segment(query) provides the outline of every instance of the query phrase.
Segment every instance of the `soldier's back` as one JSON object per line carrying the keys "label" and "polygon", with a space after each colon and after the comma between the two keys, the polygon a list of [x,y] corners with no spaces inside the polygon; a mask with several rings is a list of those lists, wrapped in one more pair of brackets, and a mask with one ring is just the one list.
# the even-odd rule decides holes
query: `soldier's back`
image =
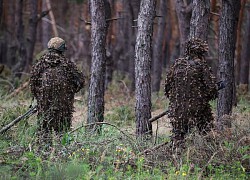
{"label": "soldier's back", "polygon": [[172,81],[169,95],[170,103],[170,107],[172,111],[174,114],[182,112],[185,114],[184,112],[189,112],[198,108],[204,104],[205,103],[207,103],[204,98],[205,87],[203,81],[202,66],[202,62],[198,59],[188,59],[188,57],[184,57],[186,58],[181,58],[177,59],[173,67],[172,66],[173,76],[173,81]]}
{"label": "soldier's back", "polygon": [[[38,103],[38,112],[43,119],[43,126],[47,126],[51,129],[52,128],[57,131],[61,131],[63,129],[62,125],[69,124],[71,123],[70,119],[71,119],[73,111],[74,93],[73,85],[72,80],[70,75],[70,66],[69,61],[67,61],[65,57],[54,53],[48,53],[41,57],[41,58],[37,65],[33,68],[36,69],[39,74],[37,74],[40,86],[37,90],[36,94]],[[71,126],[67,125],[65,126]]]}

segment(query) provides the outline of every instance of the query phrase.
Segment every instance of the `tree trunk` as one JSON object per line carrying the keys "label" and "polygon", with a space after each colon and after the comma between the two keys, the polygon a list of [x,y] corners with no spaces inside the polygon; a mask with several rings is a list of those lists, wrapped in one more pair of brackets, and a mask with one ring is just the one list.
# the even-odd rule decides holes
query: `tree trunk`
{"label": "tree trunk", "polygon": [[163,51],[164,35],[166,24],[167,6],[166,2],[165,0],[161,0],[159,6],[159,15],[163,17],[159,17],[158,22],[157,30],[155,38],[155,40],[153,48],[153,72],[152,91],[155,92],[159,92],[160,88],[161,79],[163,63],[162,64]]}
{"label": "tree trunk", "polygon": [[17,7],[16,22],[17,26],[16,33],[17,43],[18,45],[16,51],[17,51],[16,54],[17,63],[13,71],[15,72],[15,76],[19,77],[20,78],[24,70],[27,63],[27,52],[25,44],[25,37],[23,19],[23,0],[19,0],[17,3]]}
{"label": "tree trunk", "polygon": [[3,28],[3,0],[0,0],[0,30],[4,29]]}
{"label": "tree trunk", "polygon": [[167,63],[166,64],[167,69],[180,55],[180,34],[179,30],[178,19],[175,7],[175,1],[177,0],[170,0],[169,2],[168,0],[169,14],[168,19],[168,23],[170,23],[170,25],[167,25],[169,30],[169,26],[171,27],[170,31],[172,32],[167,35],[170,36],[170,41],[167,41],[168,44],[169,42],[169,48],[168,59],[169,59]]}
{"label": "tree trunk", "polygon": [[116,68],[116,70],[120,72],[122,76],[125,76],[127,71],[128,71],[129,63],[125,57],[125,52],[126,52],[128,48],[125,48],[128,43],[127,44],[127,39],[129,39],[125,37],[126,32],[128,32],[127,27],[128,29],[127,23],[128,19],[129,19],[126,14],[126,11],[122,8],[126,8],[124,0],[120,0],[122,1],[117,1],[116,6],[116,16],[118,17],[122,17],[122,19],[117,21],[115,25],[116,32],[115,33],[115,44],[114,48],[112,52],[112,59]]}
{"label": "tree trunk", "polygon": [[26,67],[25,67],[27,72],[29,71],[30,65],[32,65],[33,60],[33,56],[36,40],[37,29],[38,17],[37,19],[38,13],[38,1],[36,0],[30,0],[30,11],[31,13],[29,19],[29,26],[27,38],[27,62]]}
{"label": "tree trunk", "polygon": [[222,8],[220,16],[220,26],[219,30],[220,34],[219,41],[219,64],[218,75],[219,81],[225,81],[226,87],[219,91],[219,95],[217,105],[218,125],[218,129],[223,129],[223,115],[231,115],[235,91],[234,67],[234,63],[235,47],[236,41],[237,23],[239,14],[240,6],[240,0],[222,0]]}
{"label": "tree trunk", "polygon": [[135,91],[136,101],[136,132],[137,138],[141,137],[145,137],[145,135],[152,135],[152,124],[148,121],[151,117],[151,67],[152,43],[153,25],[153,21],[155,17],[155,0],[143,0],[141,2],[140,11],[138,19],[138,30],[135,49],[136,52],[135,57],[135,81],[136,87]]}
{"label": "tree trunk", "polygon": [[112,22],[108,20],[112,18],[111,6],[109,2],[106,0],[104,0],[105,10],[105,18],[107,22],[108,26],[107,27],[107,42],[106,59],[106,66],[105,83],[105,89],[107,89],[112,80],[113,70],[113,63],[110,50],[112,34],[108,33],[111,28]]}
{"label": "tree trunk", "polygon": [[177,13],[179,27],[180,37],[180,56],[182,56],[184,55],[185,43],[187,40],[189,36],[190,30],[190,23],[192,12],[192,7],[191,9],[192,3],[186,4],[184,4],[188,2],[187,1],[179,0],[175,0],[176,13]]}
{"label": "tree trunk", "polygon": [[[105,9],[103,0],[90,0],[91,20],[91,35],[92,51],[92,55],[91,76],[89,89],[88,108],[88,115],[87,122],[89,123],[102,122],[104,119],[104,106],[105,76],[106,51],[105,49],[107,29],[107,25],[105,17]],[[92,125],[90,129],[94,130],[96,126]],[[100,133],[100,126],[98,130]]]}
{"label": "tree trunk", "polygon": [[[47,47],[47,44],[50,38],[51,34],[51,28],[48,22],[42,19],[42,44],[44,49],[48,48]],[[42,11],[48,10],[47,6],[46,1],[43,0],[42,3],[42,9],[43,9]]]}
{"label": "tree trunk", "polygon": [[51,21],[53,32],[55,37],[59,35],[58,32],[56,25],[56,23],[53,11],[52,10],[51,4],[50,0],[46,0],[46,4],[49,11],[50,9],[49,14]]}
{"label": "tree trunk", "polygon": [[193,8],[191,20],[190,25],[190,37],[194,37],[202,39],[207,41],[208,31],[209,26],[210,8],[210,0],[193,0]]}
{"label": "tree trunk", "polygon": [[242,59],[240,71],[240,84],[244,84],[246,87],[245,91],[248,91],[249,77],[249,72],[250,54],[249,48],[250,46],[250,6],[249,8],[250,2],[248,6],[247,5],[246,18],[246,25],[243,44],[242,53]]}
{"label": "tree trunk", "polygon": [[137,25],[136,24],[134,20],[138,19],[138,16],[140,8],[140,0],[130,0],[129,5],[130,19],[129,36],[129,42],[128,46],[129,50],[128,53],[129,53],[127,57],[129,58],[129,78],[131,82],[129,89],[130,89],[130,92],[134,92],[135,90],[135,63],[134,59],[135,49],[136,40],[137,28],[135,28],[133,27]]}
{"label": "tree trunk", "polygon": [[239,20],[237,30],[237,34],[236,51],[237,52],[236,55],[237,55],[236,58],[236,73],[235,71],[236,75],[235,75],[236,77],[236,81],[235,79],[237,86],[240,82],[240,73],[241,69],[240,71],[241,65],[241,58],[242,42],[242,24],[244,15],[246,0],[241,0],[241,7],[239,16]]}
{"label": "tree trunk", "polygon": [[4,22],[3,4],[3,0],[0,0],[0,63],[2,64],[6,64],[7,62],[6,63],[7,49],[7,44],[5,32],[4,27],[5,27]]}

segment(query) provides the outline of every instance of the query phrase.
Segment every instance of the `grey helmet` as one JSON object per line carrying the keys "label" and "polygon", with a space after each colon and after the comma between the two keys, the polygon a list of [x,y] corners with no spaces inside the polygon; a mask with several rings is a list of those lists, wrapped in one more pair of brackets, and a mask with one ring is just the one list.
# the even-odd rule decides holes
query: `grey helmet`
{"label": "grey helmet", "polygon": [[51,38],[47,45],[48,49],[51,50],[55,50],[60,52],[64,52],[67,48],[65,43],[65,39],[64,41],[63,39],[58,37],[53,37],[55,38]]}

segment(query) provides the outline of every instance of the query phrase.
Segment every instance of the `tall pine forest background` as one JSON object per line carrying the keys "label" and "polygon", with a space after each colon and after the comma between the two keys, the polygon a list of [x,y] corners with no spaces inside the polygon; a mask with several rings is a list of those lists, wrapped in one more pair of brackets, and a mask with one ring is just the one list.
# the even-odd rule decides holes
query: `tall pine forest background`
{"label": "tall pine forest background", "polygon": [[[249,135],[250,119],[249,71],[250,55],[250,0],[96,0],[0,0],[0,129],[28,110],[30,105],[34,105],[29,86],[30,73],[32,66],[46,50],[48,41],[57,35],[65,40],[67,46],[66,57],[74,61],[86,77],[86,85],[75,97],[75,108],[72,130],[61,137],[54,136],[53,146],[42,149],[36,143],[36,116],[34,115],[21,121],[0,136],[0,179],[237,179],[248,179],[250,171],[250,139]],[[168,106],[168,100],[164,94],[164,81],[166,73],[175,60],[183,55],[185,42],[193,35],[207,41],[209,45],[209,52],[205,57],[218,81],[225,81],[225,88],[220,90],[218,99],[211,102],[217,131],[212,134],[213,140],[193,134],[187,137],[187,148],[178,157],[171,154],[167,145],[170,139],[171,127],[165,112]],[[102,126],[102,133],[92,135],[89,124],[96,124]],[[141,141],[143,136],[152,130],[153,138],[148,141]],[[157,119],[151,119],[159,115],[163,115]],[[94,102],[99,99],[97,107]],[[96,118],[94,114],[101,115]]]}

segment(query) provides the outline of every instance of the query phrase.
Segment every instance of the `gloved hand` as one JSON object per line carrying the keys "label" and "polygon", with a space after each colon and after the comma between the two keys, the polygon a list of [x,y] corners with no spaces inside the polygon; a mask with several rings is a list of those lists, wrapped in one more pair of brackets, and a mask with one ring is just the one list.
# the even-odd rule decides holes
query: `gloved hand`
{"label": "gloved hand", "polygon": [[224,89],[226,86],[226,85],[225,81],[219,81],[218,83],[217,81],[218,90]]}

